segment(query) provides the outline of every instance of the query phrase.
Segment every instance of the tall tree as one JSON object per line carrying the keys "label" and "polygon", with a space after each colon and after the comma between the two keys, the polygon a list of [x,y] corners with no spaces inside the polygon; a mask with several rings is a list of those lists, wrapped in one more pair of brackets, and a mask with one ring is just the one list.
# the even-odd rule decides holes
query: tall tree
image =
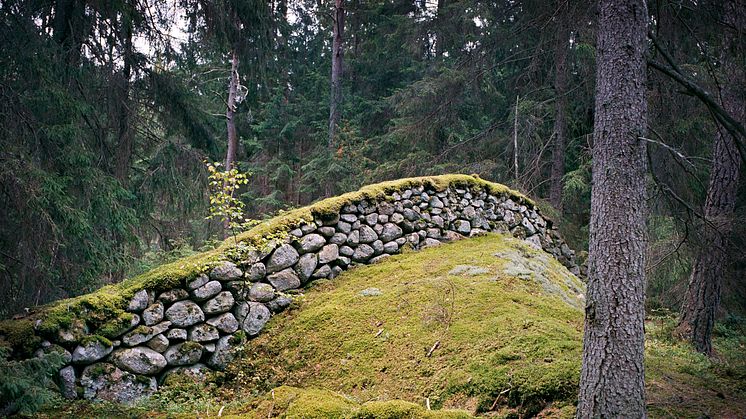
{"label": "tall tree", "polygon": [[227,146],[225,165],[225,170],[230,170],[236,158],[238,143],[236,123],[236,109],[237,99],[236,99],[239,80],[238,68],[239,60],[236,48],[233,48],[231,52],[231,67],[228,88],[228,97],[226,109]]}
{"label": "tall tree", "polygon": [[[733,226],[733,219],[737,196],[741,159],[734,134],[719,125],[714,140],[710,177],[703,213],[705,221],[702,227],[702,241],[708,246],[700,248],[694,264],[676,333],[691,342],[697,351],[709,355],[713,354],[711,338],[716,312],[720,303],[722,278],[727,275],[728,255],[728,238]],[[722,21],[726,23],[720,60],[723,76],[720,95],[722,107],[738,121],[746,121],[746,74],[743,65],[746,22],[746,9],[737,1],[729,0],[724,3]]]}
{"label": "tall tree", "polygon": [[[329,119],[328,149],[332,157],[335,150],[337,132],[341,117],[342,89],[341,80],[343,69],[343,44],[345,12],[343,0],[335,0],[335,5],[333,21],[332,65],[331,78],[330,110]],[[329,196],[333,195],[333,182],[329,181],[326,185],[326,195]]]}
{"label": "tall tree", "polygon": [[599,6],[599,21],[596,56],[597,61],[591,204],[588,283],[581,377],[577,418],[619,417],[646,418],[644,379],[644,318],[646,227],[646,145],[639,138],[645,135],[647,122],[645,49],[648,18],[646,0],[601,0]]}
{"label": "tall tree", "polygon": [[556,208],[561,211],[562,203],[562,191],[563,185],[562,178],[565,172],[565,154],[567,130],[567,119],[566,115],[567,105],[567,56],[569,47],[568,12],[568,1],[560,0],[558,5],[557,16],[557,26],[555,34],[555,67],[555,73],[554,78],[555,82],[555,117],[553,133],[551,178],[549,202]]}

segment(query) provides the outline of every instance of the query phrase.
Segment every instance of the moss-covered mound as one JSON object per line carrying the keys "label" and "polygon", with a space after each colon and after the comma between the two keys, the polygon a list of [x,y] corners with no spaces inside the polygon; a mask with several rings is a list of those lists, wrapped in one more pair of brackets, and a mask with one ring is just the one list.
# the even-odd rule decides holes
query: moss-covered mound
{"label": "moss-covered mound", "polygon": [[583,293],[581,282],[550,256],[518,240],[495,234],[396,256],[385,262],[347,272],[332,282],[317,284],[291,314],[273,320],[263,335],[249,343],[245,360],[232,366],[236,389],[261,393],[279,385],[323,388],[348,395],[359,401],[401,399],[422,406],[429,402],[433,408],[460,408],[476,413],[488,411],[514,410],[522,415],[534,414],[551,406],[560,410],[575,403],[580,367]]}

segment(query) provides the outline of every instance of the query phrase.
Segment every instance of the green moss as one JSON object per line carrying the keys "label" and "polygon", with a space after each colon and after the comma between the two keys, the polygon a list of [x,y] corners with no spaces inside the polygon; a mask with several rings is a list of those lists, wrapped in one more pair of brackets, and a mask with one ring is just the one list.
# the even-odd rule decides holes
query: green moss
{"label": "green moss", "polygon": [[364,404],[362,408],[354,417],[357,419],[446,419],[466,419],[473,417],[465,411],[451,410],[427,410],[422,406],[412,403],[400,400],[392,400],[394,401],[371,402]]}
{"label": "green moss", "polygon": [[0,321],[0,345],[12,348],[16,356],[26,357],[31,356],[41,343],[41,339],[35,334],[33,321],[22,318],[21,320],[12,320]]}
{"label": "green moss", "polygon": [[109,347],[109,346],[113,346],[113,344],[110,340],[103,336],[99,335],[86,335],[78,342],[82,345],[86,345],[95,342],[99,342],[103,345]]}
{"label": "green moss", "polygon": [[124,312],[115,318],[110,320],[102,325],[97,331],[101,335],[108,338],[113,339],[121,335],[128,330],[131,326],[134,315],[131,313]]}

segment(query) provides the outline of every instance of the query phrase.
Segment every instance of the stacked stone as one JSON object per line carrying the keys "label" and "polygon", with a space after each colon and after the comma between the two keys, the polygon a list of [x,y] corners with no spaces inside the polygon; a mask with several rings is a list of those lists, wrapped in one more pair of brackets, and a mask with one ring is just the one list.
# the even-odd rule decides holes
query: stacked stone
{"label": "stacked stone", "polygon": [[45,341],[42,352],[54,347],[77,345],[68,356],[70,364],[59,373],[66,397],[76,397],[76,383],[82,387],[84,397],[127,402],[156,391],[159,381],[177,372],[199,373],[209,369],[222,370],[232,361],[235,346],[258,334],[273,314],[280,312],[292,303],[292,294],[309,281],[323,278],[332,279],[351,266],[372,263],[399,252],[406,246],[417,249],[438,245],[442,242],[493,231],[508,233],[552,254],[573,272],[578,273],[573,253],[552,227],[530,204],[518,202],[509,196],[494,196],[482,190],[451,188],[437,192],[418,186],[396,192],[382,201],[363,200],[345,205],[339,213],[326,214],[289,232],[288,239],[267,251],[253,251],[243,260],[221,262],[207,273],[190,280],[181,287],[156,294],[148,290],[137,291],[127,307],[133,318],[113,341],[95,338],[96,332],[82,331],[88,338],[74,339],[82,333],[68,330],[61,331],[57,346]]}

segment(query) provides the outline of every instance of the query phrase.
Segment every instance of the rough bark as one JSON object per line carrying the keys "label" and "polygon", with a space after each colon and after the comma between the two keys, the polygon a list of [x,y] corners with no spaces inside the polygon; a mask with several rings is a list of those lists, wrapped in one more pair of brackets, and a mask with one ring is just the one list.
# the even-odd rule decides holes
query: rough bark
{"label": "rough bark", "polygon": [[555,88],[556,102],[555,119],[553,133],[551,178],[549,202],[561,212],[562,208],[562,193],[563,185],[562,178],[565,172],[565,156],[567,125],[566,113],[567,105],[567,57],[569,45],[569,33],[566,18],[567,2],[562,2],[558,16],[558,22],[555,43]]}
{"label": "rough bark", "polygon": [[[342,88],[341,83],[341,79],[343,68],[343,47],[344,25],[345,13],[343,0],[335,0],[335,11],[333,25],[332,64],[331,79],[330,110],[328,145],[329,152],[333,155],[336,148],[336,143],[337,131],[341,118]],[[334,195],[333,181],[329,180],[326,184],[325,192],[327,197]]]}
{"label": "rough bark", "polygon": [[238,69],[239,61],[235,47],[232,51],[231,68],[231,72],[229,84],[226,114],[227,136],[228,143],[225,164],[225,169],[229,171],[232,167],[236,157],[238,143],[236,126],[235,122],[236,98],[238,83]]}
{"label": "rough bark", "polygon": [[[734,135],[723,127],[719,127],[715,137],[709,183],[703,212],[705,220],[701,233],[703,246],[699,250],[692,272],[682,307],[676,334],[692,343],[696,351],[712,356],[712,331],[721,296],[722,280],[727,275],[728,255],[728,237],[731,232],[737,195],[741,161]],[[721,100],[722,107],[738,121],[742,123],[746,118],[746,79],[743,68],[738,65],[738,59],[744,57],[743,45],[736,34],[726,31],[721,59],[724,78],[722,83]],[[723,21],[743,32],[746,12],[733,1],[729,1],[724,4],[724,16]]]}
{"label": "rough bark", "polygon": [[644,378],[644,318],[646,227],[646,156],[645,143],[637,138],[645,134],[647,113],[645,52],[648,15],[645,0],[601,0],[599,6],[595,111],[588,281],[581,377],[577,418],[646,418]]}

